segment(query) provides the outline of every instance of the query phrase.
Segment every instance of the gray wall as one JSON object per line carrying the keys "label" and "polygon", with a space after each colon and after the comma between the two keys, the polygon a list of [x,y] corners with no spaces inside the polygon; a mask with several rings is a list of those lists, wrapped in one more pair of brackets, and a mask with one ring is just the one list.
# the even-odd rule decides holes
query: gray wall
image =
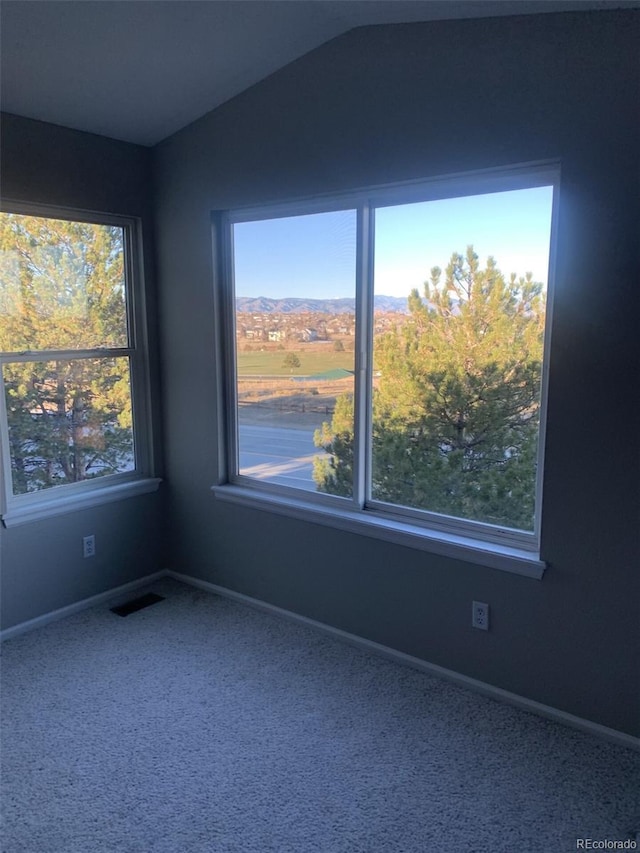
{"label": "gray wall", "polygon": [[[251,595],[622,731],[640,734],[638,675],[639,450],[637,314],[638,80],[638,17],[633,13],[606,12],[366,28],[350,32],[302,58],[158,146],[155,152],[156,201],[166,448],[173,568]],[[557,300],[553,328],[542,553],[551,567],[541,582],[214,500],[210,488],[217,475],[214,309],[209,211],[394,181],[546,159],[561,158],[562,174]],[[492,630],[487,635],[469,628],[471,599],[487,600],[492,606]]]}
{"label": "gray wall", "polygon": [[[161,493],[153,493],[8,529],[0,528],[0,547],[2,622],[3,629],[144,576],[161,568],[163,551]],[[153,356],[153,397],[157,402],[157,339],[150,196],[150,150],[5,114],[2,118],[2,198],[142,217],[143,225],[151,349]],[[90,560],[82,557],[82,536],[92,533],[96,535],[96,556]],[[160,431],[157,403],[156,453],[159,457]]]}

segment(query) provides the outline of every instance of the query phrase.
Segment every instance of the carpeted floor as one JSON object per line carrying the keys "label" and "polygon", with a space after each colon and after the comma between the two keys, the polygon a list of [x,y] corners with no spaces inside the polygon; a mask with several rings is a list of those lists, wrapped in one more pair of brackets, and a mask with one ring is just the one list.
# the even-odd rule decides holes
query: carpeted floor
{"label": "carpeted floor", "polygon": [[294,624],[167,579],[151,587],[167,599],[122,619],[101,605],[4,643],[2,709],[3,853],[350,853],[552,853],[577,850],[576,839],[625,840],[638,824],[639,754],[480,696]]}

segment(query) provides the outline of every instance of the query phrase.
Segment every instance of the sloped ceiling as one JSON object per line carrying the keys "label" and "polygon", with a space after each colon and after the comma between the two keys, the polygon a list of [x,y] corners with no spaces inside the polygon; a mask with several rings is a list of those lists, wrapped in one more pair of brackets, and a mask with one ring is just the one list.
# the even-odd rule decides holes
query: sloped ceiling
{"label": "sloped ceiling", "polygon": [[1,4],[1,103],[3,111],[144,145],[157,143],[300,56],[352,28],[365,25],[564,11],[627,8],[640,5],[630,0],[446,0],[180,0],[99,0],[80,2],[73,0],[3,0]]}

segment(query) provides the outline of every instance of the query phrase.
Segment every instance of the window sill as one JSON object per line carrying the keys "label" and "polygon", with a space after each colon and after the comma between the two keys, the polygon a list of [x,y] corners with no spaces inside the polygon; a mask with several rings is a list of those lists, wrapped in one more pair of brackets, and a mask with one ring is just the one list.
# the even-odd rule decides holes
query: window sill
{"label": "window sill", "polygon": [[5,527],[11,527],[42,520],[50,517],[86,509],[103,504],[157,491],[161,482],[160,478],[145,478],[105,485],[85,491],[79,491],[72,494],[48,495],[39,500],[35,499],[26,501],[23,505],[15,505],[2,515],[2,520]]}
{"label": "window sill", "polygon": [[338,509],[297,499],[293,500],[231,484],[211,487],[216,498],[263,511],[267,511],[367,536],[443,556],[476,564],[540,580],[543,576],[546,566],[537,553],[422,527],[416,525],[382,517],[372,512],[359,512],[345,508]]}

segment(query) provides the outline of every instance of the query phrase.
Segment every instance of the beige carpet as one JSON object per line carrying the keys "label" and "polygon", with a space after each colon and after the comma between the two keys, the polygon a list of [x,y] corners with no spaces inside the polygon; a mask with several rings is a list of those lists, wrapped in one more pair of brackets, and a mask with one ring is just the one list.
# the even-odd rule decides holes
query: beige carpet
{"label": "beige carpet", "polygon": [[167,599],[122,619],[101,606],[7,641],[3,647],[2,690],[3,853],[266,853],[527,853],[567,853],[577,849],[577,839],[624,841],[639,824],[640,755],[472,693],[305,628],[167,579],[151,587]]}

